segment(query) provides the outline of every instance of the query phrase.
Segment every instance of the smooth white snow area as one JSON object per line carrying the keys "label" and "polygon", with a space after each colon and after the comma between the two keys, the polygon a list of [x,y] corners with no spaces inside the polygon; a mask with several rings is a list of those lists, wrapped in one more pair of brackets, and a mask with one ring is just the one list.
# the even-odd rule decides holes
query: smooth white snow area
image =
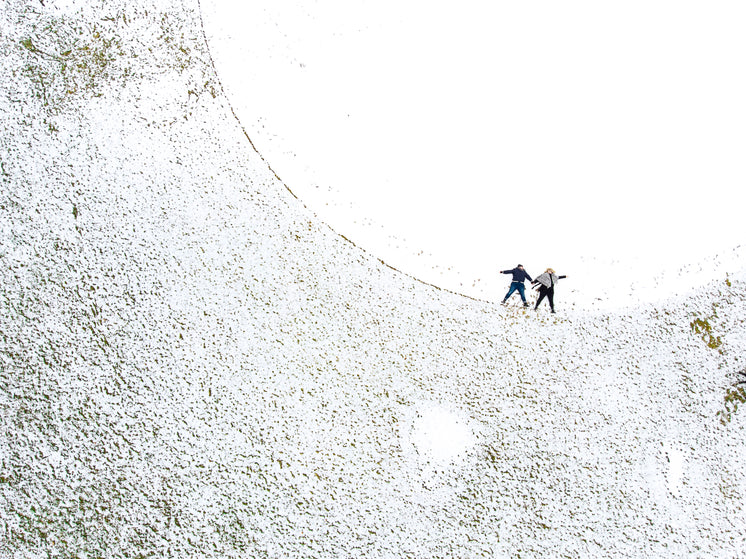
{"label": "smooth white snow area", "polygon": [[413,421],[411,439],[411,443],[422,456],[437,463],[451,461],[456,459],[467,451],[476,441],[473,433],[466,421],[453,412],[438,406],[426,406]]}
{"label": "smooth white snow area", "polygon": [[684,472],[684,456],[682,451],[671,446],[667,443],[664,443],[664,450],[668,464],[667,481],[667,488],[674,496],[680,496],[682,487],[682,479]]}
{"label": "smooth white snow area", "polygon": [[202,0],[203,13],[211,51],[231,103],[253,142],[287,186],[338,232],[391,265],[431,284],[492,301],[503,288],[495,272],[521,263],[538,274],[548,266],[571,276],[569,301],[584,308],[619,307],[658,299],[713,280],[708,269],[716,257],[730,261],[717,267],[720,276],[745,268],[744,237],[737,194],[746,182],[744,129],[746,125],[746,76],[733,70],[746,64],[746,36],[741,32],[746,10],[741,2],[632,1],[617,5],[579,0],[559,3],[470,0],[465,2],[320,1],[246,2]]}
{"label": "smooth white snow area", "polygon": [[[489,298],[476,300],[416,279],[362,250],[321,219],[311,199],[296,197],[269,167],[271,152],[258,152],[232,112],[233,92],[223,90],[202,25],[206,5],[193,0],[7,1],[0,5],[0,557],[343,558],[743,557],[746,549],[745,412],[737,383],[746,373],[746,272],[737,266],[744,253],[719,249],[708,264],[676,278],[709,274],[709,281],[652,303],[590,305],[582,281],[609,283],[610,266],[575,275],[558,264],[522,262],[535,274],[547,264],[571,275],[558,289],[558,314],[495,304],[508,284],[496,277]],[[376,4],[339,4],[363,23],[379,9]],[[272,79],[255,79],[251,91],[271,91]],[[643,291],[663,280],[637,276]]]}

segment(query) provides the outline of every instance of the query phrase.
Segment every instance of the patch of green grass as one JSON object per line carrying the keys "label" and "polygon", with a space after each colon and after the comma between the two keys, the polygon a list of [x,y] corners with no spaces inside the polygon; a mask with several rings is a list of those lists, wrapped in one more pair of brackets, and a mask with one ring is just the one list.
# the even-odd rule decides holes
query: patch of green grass
{"label": "patch of green grass", "polygon": [[700,334],[703,340],[707,345],[709,347],[713,349],[719,349],[722,345],[722,341],[721,336],[715,336],[713,333],[713,329],[709,321],[712,317],[708,318],[697,318],[690,323],[691,328],[693,332]]}
{"label": "patch of green grass", "polygon": [[[103,96],[108,92],[117,95],[129,81],[154,77],[175,71],[179,73],[184,81],[184,90],[173,94],[180,99],[198,98],[205,92],[216,98],[219,88],[213,83],[209,61],[189,32],[188,19],[181,14],[151,13],[140,13],[133,19],[121,10],[115,14],[91,20],[79,20],[72,16],[59,16],[28,9],[23,15],[26,19],[23,32],[16,44],[22,58],[17,70],[18,76],[25,77],[29,90],[29,98],[37,101],[48,125],[49,133],[57,132],[57,125],[52,121],[55,117],[69,110],[77,110],[81,100]],[[129,36],[131,26],[148,26],[149,32],[142,31],[135,42]],[[186,108],[186,100],[181,104]]]}
{"label": "patch of green grass", "polygon": [[724,398],[724,409],[719,411],[718,415],[722,424],[724,425],[730,422],[740,405],[746,403],[746,369],[737,373],[741,380],[738,380],[733,387],[729,388]]}
{"label": "patch of green grass", "polygon": [[34,96],[41,101],[42,106],[50,114],[57,114],[66,108],[67,101],[74,96],[79,95],[100,96],[103,84],[112,80],[114,75],[111,68],[113,61],[123,54],[121,42],[112,31],[96,25],[77,24],[63,17],[41,17],[29,28],[29,36],[20,41],[20,47],[26,54],[22,72],[31,83]]}

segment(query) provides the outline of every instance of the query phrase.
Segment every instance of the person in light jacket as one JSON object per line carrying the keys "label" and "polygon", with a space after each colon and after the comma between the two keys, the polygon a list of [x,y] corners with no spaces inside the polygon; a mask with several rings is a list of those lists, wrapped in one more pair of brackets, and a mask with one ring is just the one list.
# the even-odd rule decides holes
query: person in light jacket
{"label": "person in light jacket", "polygon": [[567,277],[566,275],[558,276],[552,268],[547,268],[545,272],[540,275],[531,283],[538,286],[539,294],[534,310],[537,310],[539,305],[545,297],[548,299],[550,307],[552,313],[555,313],[554,302],[554,292],[555,286],[559,280]]}
{"label": "person in light jacket", "polygon": [[525,296],[525,289],[524,282],[527,278],[530,282],[532,279],[520,263],[514,269],[501,271],[500,274],[512,274],[512,279],[508,293],[505,296],[502,303],[505,304],[511,295],[517,290],[523,302],[524,306],[529,306]]}

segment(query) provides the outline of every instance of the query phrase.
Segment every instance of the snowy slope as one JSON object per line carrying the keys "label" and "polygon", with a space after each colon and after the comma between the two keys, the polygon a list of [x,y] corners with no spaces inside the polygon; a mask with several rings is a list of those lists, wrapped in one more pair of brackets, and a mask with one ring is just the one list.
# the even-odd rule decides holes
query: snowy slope
{"label": "snowy slope", "polygon": [[223,96],[202,35],[198,3],[188,0],[85,3],[7,1],[0,10],[3,75],[0,216],[0,364],[0,557],[24,557],[745,557],[744,412],[725,416],[727,395],[745,366],[746,274],[730,271],[703,289],[656,304],[608,312],[567,310],[558,291],[559,316],[465,298],[404,276],[334,233],[298,201],[253,149]]}

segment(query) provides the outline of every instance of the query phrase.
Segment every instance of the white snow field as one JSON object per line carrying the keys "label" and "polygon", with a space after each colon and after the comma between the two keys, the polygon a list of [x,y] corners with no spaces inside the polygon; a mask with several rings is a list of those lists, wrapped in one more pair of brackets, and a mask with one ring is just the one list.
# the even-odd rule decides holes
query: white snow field
{"label": "white snow field", "polygon": [[2,71],[0,163],[0,557],[365,558],[502,557],[746,557],[745,412],[735,406],[746,399],[738,383],[746,366],[746,274],[741,266],[720,266],[712,283],[655,303],[610,310],[563,307],[563,284],[557,290],[558,315],[461,296],[406,276],[338,235],[293,195],[256,151],[234,115],[212,65],[196,0],[72,1],[6,0],[0,8]]}
{"label": "white snow field", "polygon": [[717,279],[711,257],[727,258],[745,241],[739,204],[726,203],[745,185],[746,73],[732,71],[746,64],[746,5],[739,1],[628,0],[618,3],[577,0],[554,1],[464,0],[458,3],[384,0],[282,0],[201,0],[204,28],[214,64],[230,103],[257,149],[304,204],[339,233],[398,269],[432,284],[489,301],[504,283],[496,271],[523,263],[532,274],[551,266],[574,279],[563,288],[563,300],[580,308],[616,308],[659,299],[660,295]]}

